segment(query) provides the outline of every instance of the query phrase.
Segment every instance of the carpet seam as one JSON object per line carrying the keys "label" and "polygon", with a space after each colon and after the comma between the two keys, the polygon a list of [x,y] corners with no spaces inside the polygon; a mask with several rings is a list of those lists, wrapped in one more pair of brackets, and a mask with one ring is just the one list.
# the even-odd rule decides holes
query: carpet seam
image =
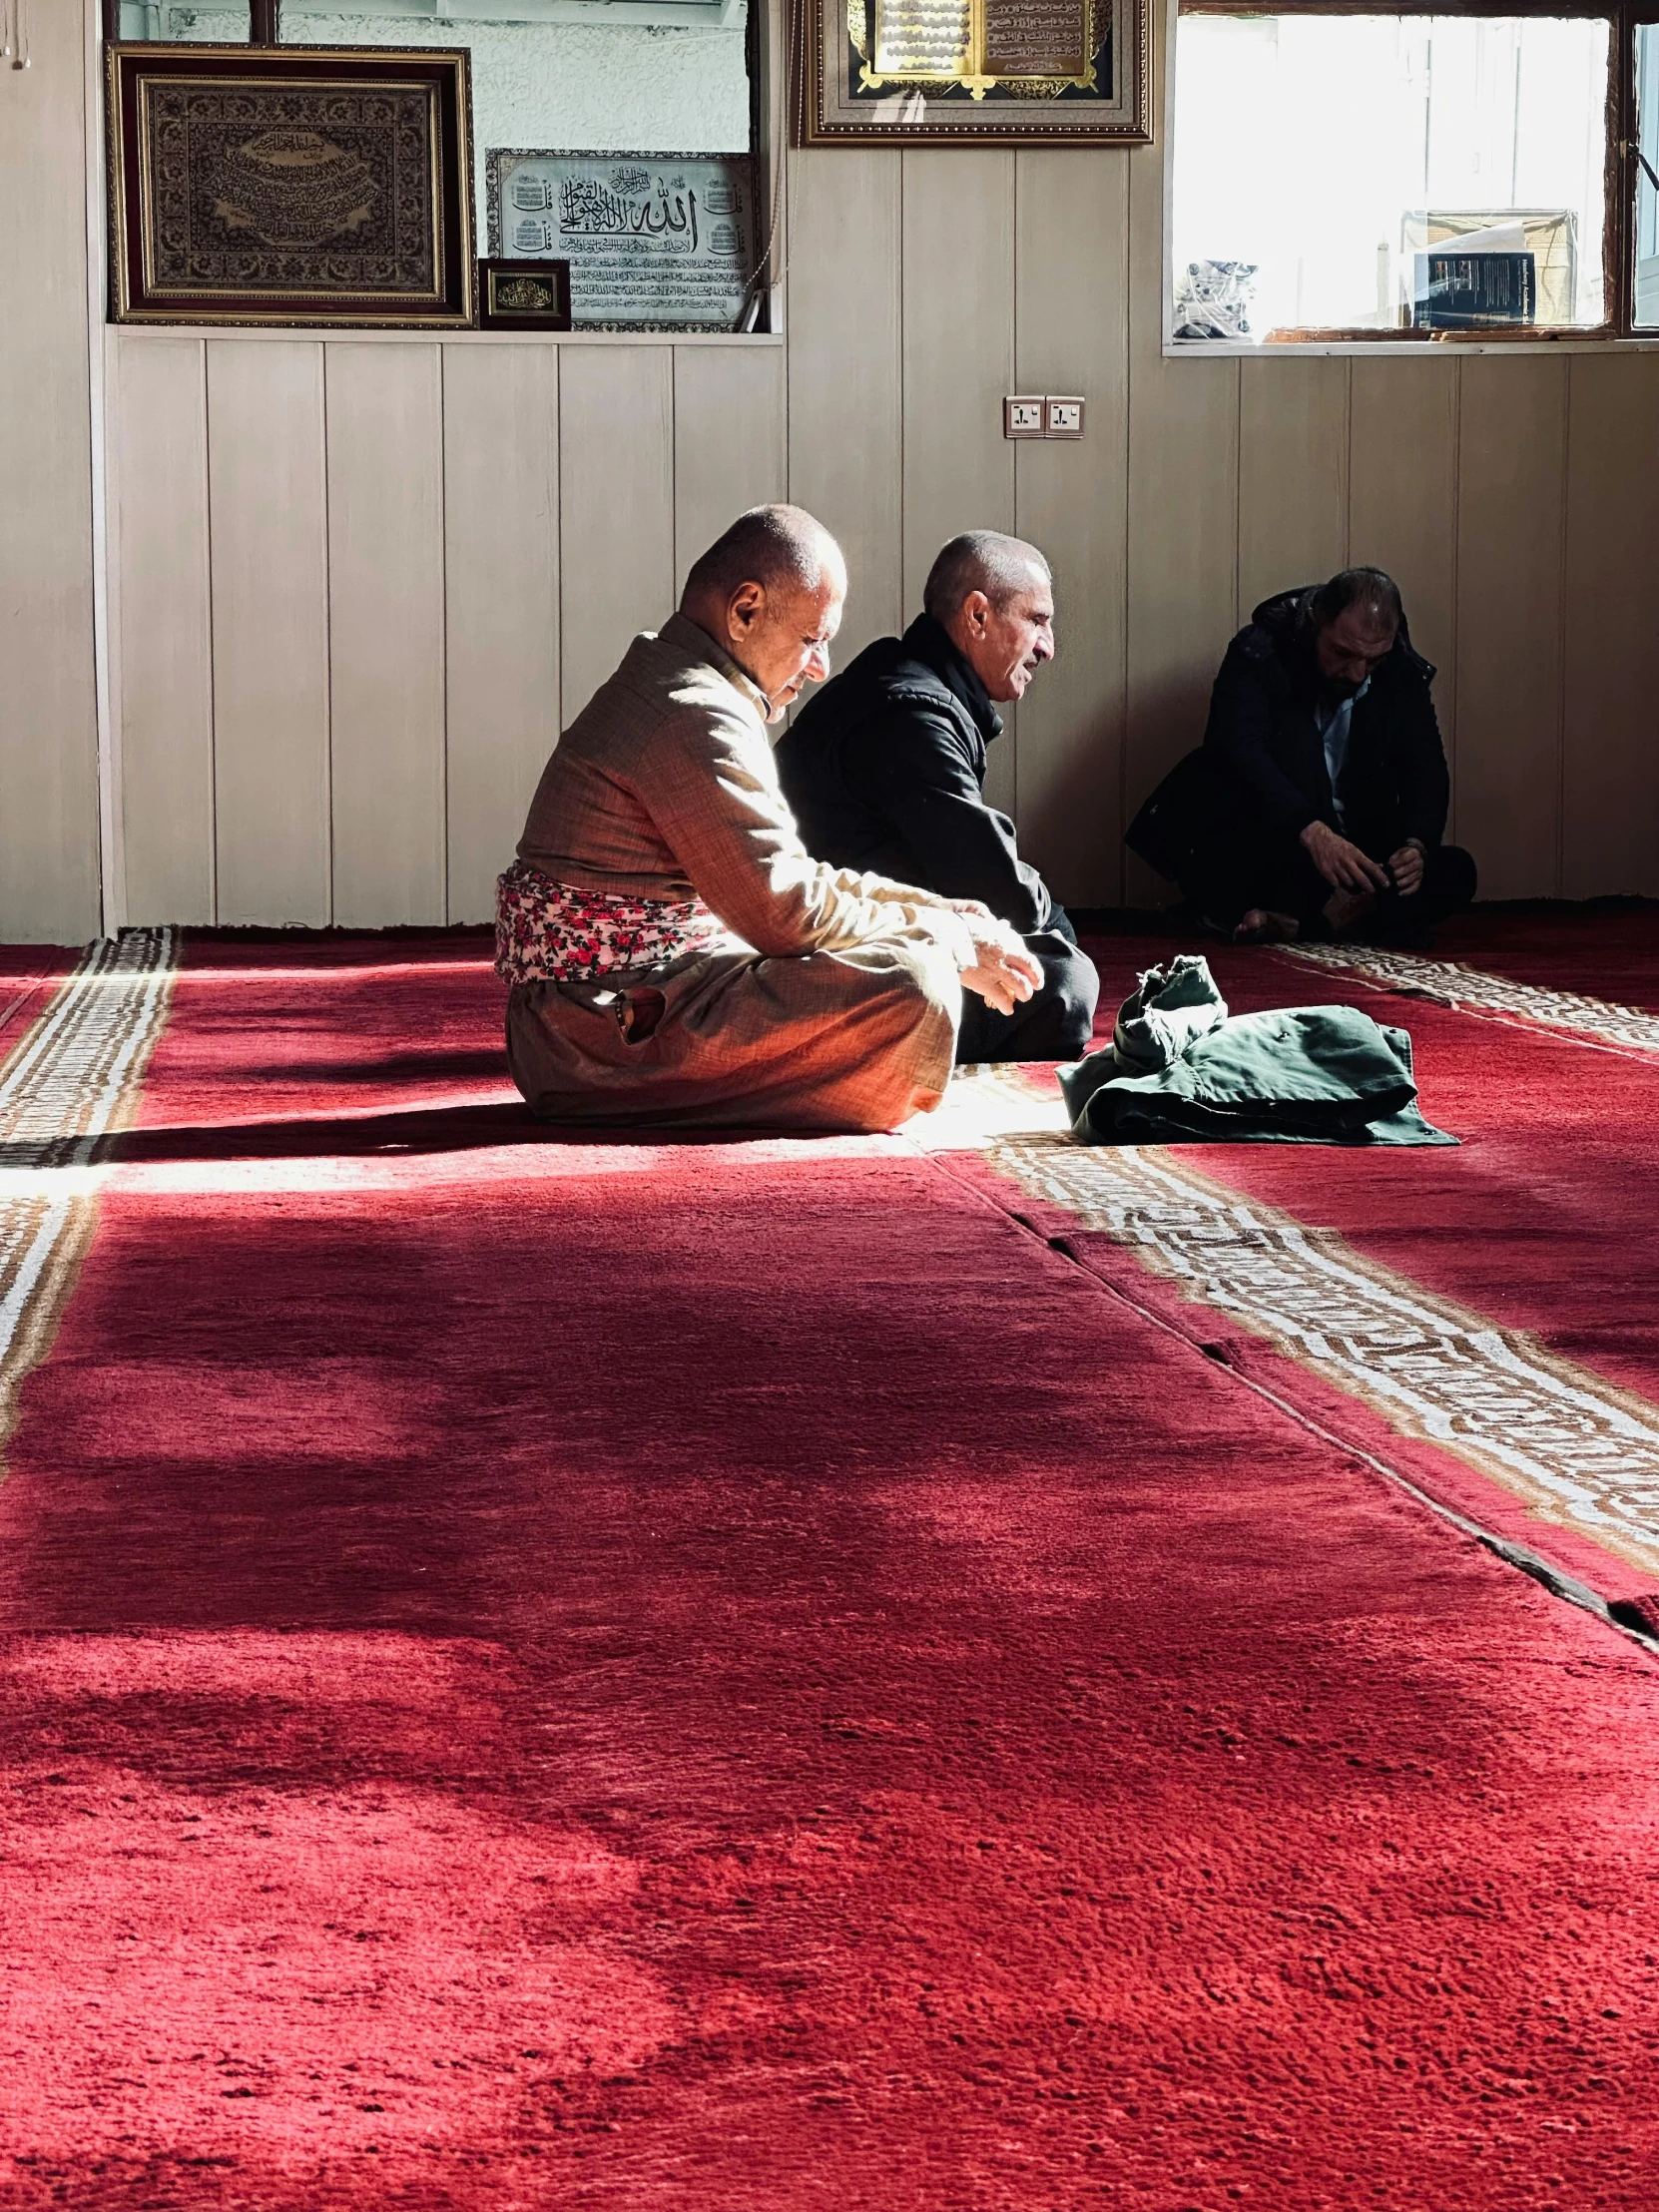
{"label": "carpet seam", "polygon": [[[1057,1128],[1030,1128],[1031,1088],[1003,1069],[980,1071],[965,1087],[982,1107],[970,1147],[990,1168],[1085,1231],[1103,1233],[1154,1277],[1175,1284],[1186,1300],[1223,1315],[1402,1435],[1461,1462],[1574,1542],[1586,1541],[1648,1577],[1659,1577],[1659,1534],[1652,1508],[1659,1495],[1659,1412],[1652,1400],[1551,1352],[1532,1333],[1495,1327],[1483,1312],[1446,1299],[1357,1251],[1342,1236],[1204,1174],[1166,1147],[1079,1148]],[[1024,1102],[1023,1119],[1003,1129],[999,1093],[1012,1093]]]}
{"label": "carpet seam", "polygon": [[1496,1533],[1479,1521],[1439,1499],[1375,1452],[1330,1428],[1233,1365],[1206,1352],[1202,1342],[1082,1264],[1064,1238],[1049,1238],[1016,1211],[949,1169],[942,1154],[925,1152],[920,1155],[950,1182],[1049,1251],[1066,1260],[1086,1282],[1192,1352],[1210,1368],[1220,1368],[1253,1394],[1271,1404],[1301,1428],[1365,1464],[1439,1519],[1459,1529],[1504,1564],[1540,1585],[1553,1597],[1588,1613],[1614,1632],[1659,1660],[1659,1639],[1618,1616],[1598,1592],[1532,1550]]}

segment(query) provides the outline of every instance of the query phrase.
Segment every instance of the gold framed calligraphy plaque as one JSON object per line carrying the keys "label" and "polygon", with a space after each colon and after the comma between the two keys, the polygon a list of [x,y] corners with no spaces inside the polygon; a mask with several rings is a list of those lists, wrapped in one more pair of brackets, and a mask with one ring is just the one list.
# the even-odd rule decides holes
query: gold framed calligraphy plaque
{"label": "gold framed calligraphy plaque", "polygon": [[569,262],[550,259],[524,260],[489,258],[478,261],[479,327],[488,330],[570,331],[572,325]]}
{"label": "gold framed calligraphy plaque", "polygon": [[907,143],[1148,143],[1150,131],[1148,0],[806,0],[806,25],[797,95],[797,142],[809,145]]}
{"label": "gold framed calligraphy plaque", "polygon": [[465,327],[473,321],[473,238],[468,57],[466,51],[223,46],[113,44],[107,53],[111,316],[116,321]]}

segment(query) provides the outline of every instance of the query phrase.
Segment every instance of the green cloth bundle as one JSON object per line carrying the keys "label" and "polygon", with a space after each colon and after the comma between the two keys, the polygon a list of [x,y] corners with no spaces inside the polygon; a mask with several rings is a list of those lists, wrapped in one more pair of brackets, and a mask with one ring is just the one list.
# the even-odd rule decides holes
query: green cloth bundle
{"label": "green cloth bundle", "polygon": [[1244,1141],[1338,1144],[1448,1145],[1459,1140],[1428,1125],[1418,1109],[1409,1035],[1345,1004],[1276,1009],[1232,1019],[1204,958],[1180,955],[1145,972],[1119,1012],[1112,1045],[1058,1072],[1075,1138],[1084,1143],[1149,1144]]}

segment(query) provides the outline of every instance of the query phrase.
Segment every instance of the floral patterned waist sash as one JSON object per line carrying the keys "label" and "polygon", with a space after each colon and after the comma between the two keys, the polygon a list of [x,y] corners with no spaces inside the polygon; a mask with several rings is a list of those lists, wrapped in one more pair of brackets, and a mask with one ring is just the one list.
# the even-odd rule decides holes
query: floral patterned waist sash
{"label": "floral patterned waist sash", "polygon": [[510,983],[590,980],[614,971],[654,966],[712,945],[726,933],[720,920],[700,898],[680,902],[617,895],[560,883],[520,858],[497,879],[495,972]]}

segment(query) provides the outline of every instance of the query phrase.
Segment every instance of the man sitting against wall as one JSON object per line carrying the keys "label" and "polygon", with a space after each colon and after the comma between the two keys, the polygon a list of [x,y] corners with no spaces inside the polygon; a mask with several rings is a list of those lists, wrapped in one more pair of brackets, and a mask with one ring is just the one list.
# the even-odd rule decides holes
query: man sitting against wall
{"label": "man sitting against wall", "polygon": [[1238,941],[1282,941],[1302,935],[1414,936],[1472,900],[1477,880],[1471,855],[1441,841],[1449,801],[1449,779],[1430,691],[1435,668],[1412,649],[1397,587],[1380,568],[1356,566],[1320,585],[1283,593],[1262,603],[1227,651],[1213,694],[1204,745],[1181,762],[1141,810],[1127,835],[1130,846],[1179,887],[1206,918]]}
{"label": "man sitting against wall", "polygon": [[507,1050],[514,1081],[538,1116],[578,1124],[881,1130],[936,1104],[949,1077],[964,989],[1009,1014],[1043,979],[1015,932],[972,899],[949,899],[876,873],[842,871],[810,857],[781,792],[766,725],[778,722],[807,679],[825,678],[845,592],[845,567],[833,539],[802,509],[775,505],[748,511],[693,566],[679,610],[657,635],[643,634],[559,742],[538,784],[516,857],[498,884],[497,969],[508,982]]}
{"label": "man sitting against wall", "polygon": [[984,998],[965,1005],[956,1045],[958,1061],[1073,1059],[1088,1049],[1099,986],[1096,968],[1078,948],[1069,921],[1035,868],[1018,856],[1013,823],[983,801],[988,748],[1003,728],[995,704],[1018,700],[1054,649],[1052,574],[1037,548],[1001,533],[976,530],[953,539],[939,552],[923,589],[924,610],[902,636],[874,642],[803,709],[778,748],[780,779],[810,848],[842,867],[878,869],[947,897],[976,899],[1018,932],[1041,972],[1041,988],[1011,1010]]}

